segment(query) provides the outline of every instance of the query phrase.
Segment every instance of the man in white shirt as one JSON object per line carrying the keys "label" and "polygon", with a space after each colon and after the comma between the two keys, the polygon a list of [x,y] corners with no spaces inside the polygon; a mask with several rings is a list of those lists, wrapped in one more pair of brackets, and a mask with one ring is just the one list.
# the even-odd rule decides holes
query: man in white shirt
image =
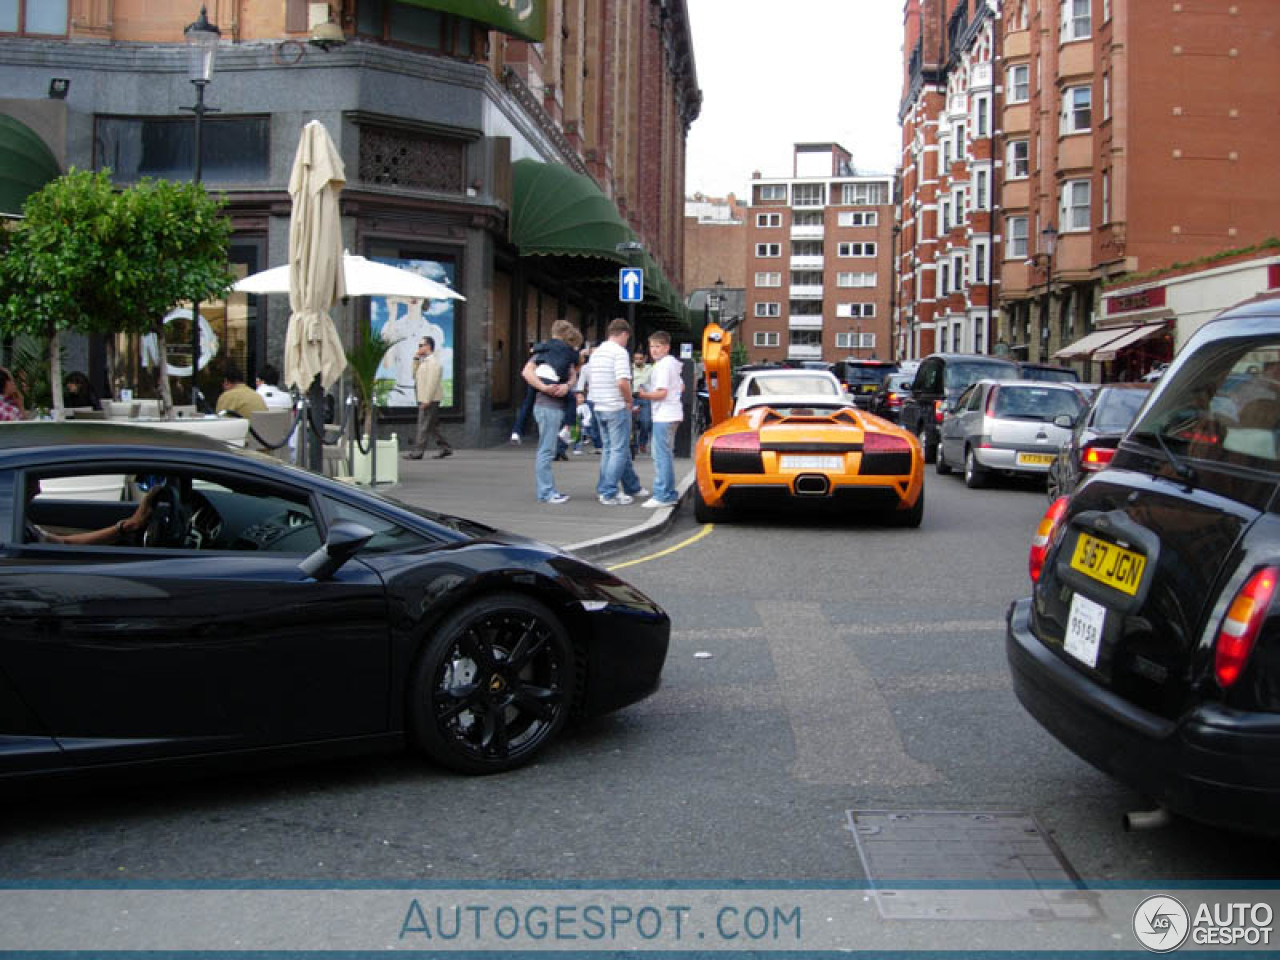
{"label": "man in white shirt", "polygon": [[683,380],[680,361],[670,355],[670,335],[664,331],[657,331],[649,336],[650,353],[654,361],[647,388],[637,391],[637,397],[649,400],[652,406],[652,453],[655,469],[655,478],[652,498],[641,505],[647,508],[672,506],[679,502],[675,482],[673,452],[675,435],[683,416],[682,396]]}
{"label": "man in white shirt", "polygon": [[588,365],[589,398],[602,438],[604,447],[597,490],[600,502],[606,505],[629,505],[635,496],[648,495],[635,473],[630,454],[631,414],[632,403],[631,360],[627,347],[631,330],[626,319],[614,318],[607,328],[607,339],[593,352]]}

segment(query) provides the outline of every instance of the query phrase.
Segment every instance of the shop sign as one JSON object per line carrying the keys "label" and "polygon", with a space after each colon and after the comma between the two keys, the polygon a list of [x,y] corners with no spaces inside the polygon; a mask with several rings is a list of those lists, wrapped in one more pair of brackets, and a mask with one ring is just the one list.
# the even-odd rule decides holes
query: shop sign
{"label": "shop sign", "polygon": [[1106,297],[1106,315],[1111,316],[1155,309],[1166,306],[1166,287],[1160,286],[1125,294]]}

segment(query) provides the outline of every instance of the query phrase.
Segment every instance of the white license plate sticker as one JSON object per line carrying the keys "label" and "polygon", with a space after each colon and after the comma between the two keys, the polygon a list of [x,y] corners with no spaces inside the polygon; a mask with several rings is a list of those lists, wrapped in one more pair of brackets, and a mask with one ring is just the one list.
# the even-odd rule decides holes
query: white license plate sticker
{"label": "white license plate sticker", "polygon": [[838,456],[802,455],[795,455],[783,454],[780,459],[780,468],[784,470],[826,470],[835,471],[843,468],[843,458]]}
{"label": "white license plate sticker", "polygon": [[1096,668],[1103,632],[1107,608],[1079,594],[1075,594],[1070,607],[1064,644],[1065,651],[1091,668]]}

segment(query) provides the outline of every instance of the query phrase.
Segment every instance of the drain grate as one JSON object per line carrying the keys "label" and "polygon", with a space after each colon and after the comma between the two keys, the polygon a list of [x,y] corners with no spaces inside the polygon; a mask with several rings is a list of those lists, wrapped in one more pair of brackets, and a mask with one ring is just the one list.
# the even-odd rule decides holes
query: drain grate
{"label": "drain grate", "polygon": [[847,810],[847,820],[882,917],[886,919],[1017,920],[1090,920],[1101,916],[1095,896],[1084,889],[1072,868],[1032,814],[1017,812]]}

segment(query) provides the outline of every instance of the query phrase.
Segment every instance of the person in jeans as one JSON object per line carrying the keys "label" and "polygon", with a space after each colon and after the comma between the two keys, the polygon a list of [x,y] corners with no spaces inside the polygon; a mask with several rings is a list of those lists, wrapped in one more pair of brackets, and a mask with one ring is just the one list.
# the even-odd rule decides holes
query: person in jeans
{"label": "person in jeans", "polygon": [[683,381],[680,361],[670,355],[670,334],[664,331],[657,331],[649,336],[650,353],[654,361],[648,387],[636,393],[651,403],[652,417],[652,454],[655,470],[653,496],[642,505],[646,509],[678,504],[675,480],[673,451],[676,432],[683,417],[682,395]]}
{"label": "person in jeans", "polygon": [[631,412],[632,403],[631,360],[627,347],[631,329],[626,319],[616,318],[607,327],[607,338],[593,353],[589,363],[589,400],[599,427],[604,447],[597,490],[600,503],[611,506],[630,504],[635,496],[648,495],[635,473],[630,454]]}
{"label": "person in jeans", "polygon": [[535,462],[536,495],[540,502],[560,505],[571,498],[555,488],[552,464],[557,454],[557,446],[565,415],[566,398],[570,397],[576,378],[577,344],[581,344],[581,335],[573,324],[565,320],[558,320],[552,327],[552,339],[531,357],[522,370],[522,377],[535,394],[533,416],[539,430],[539,442]]}

